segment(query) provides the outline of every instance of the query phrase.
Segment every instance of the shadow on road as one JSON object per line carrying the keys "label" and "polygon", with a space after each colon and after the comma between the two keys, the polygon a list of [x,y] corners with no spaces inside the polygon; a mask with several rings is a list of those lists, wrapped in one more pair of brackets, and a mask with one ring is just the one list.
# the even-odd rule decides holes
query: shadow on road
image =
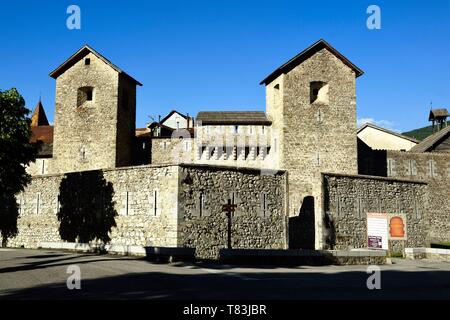
{"label": "shadow on road", "polygon": [[[13,266],[0,269],[0,274],[10,273],[22,271],[30,271],[34,270],[47,268],[52,267],[70,265],[72,264],[71,260],[76,260],[76,264],[84,264],[105,261],[123,260],[127,258],[100,258],[97,256],[87,254],[83,255],[78,254],[74,255],[60,255],[65,257],[63,258],[59,257],[56,259],[48,259],[55,256],[50,255],[46,256],[44,255],[41,257],[42,259],[47,258],[42,261],[36,261],[24,263],[20,265]],[[96,259],[88,260],[79,260],[84,257],[97,257]],[[21,257],[21,259],[30,259],[35,258],[40,256],[31,256],[27,257]]]}
{"label": "shadow on road", "polygon": [[334,273],[300,272],[278,273],[269,272],[259,273],[223,273],[177,274],[162,272],[133,273],[94,279],[81,280],[81,290],[68,290],[65,283],[58,283],[13,291],[3,293],[1,299],[105,299],[211,299],[215,300],[230,299],[248,300],[253,299],[283,299],[287,300],[308,299],[450,299],[450,272],[441,271],[417,272],[382,271],[381,278],[382,290],[368,290],[366,284],[368,276],[365,272],[340,272]]}

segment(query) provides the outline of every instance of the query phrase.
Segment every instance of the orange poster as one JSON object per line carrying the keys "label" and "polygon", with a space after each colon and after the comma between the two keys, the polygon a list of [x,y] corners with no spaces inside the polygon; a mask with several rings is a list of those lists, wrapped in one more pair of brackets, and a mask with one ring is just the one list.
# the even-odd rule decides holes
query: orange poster
{"label": "orange poster", "polygon": [[404,214],[389,214],[388,216],[389,238],[391,240],[406,240],[407,238],[406,221],[406,215]]}

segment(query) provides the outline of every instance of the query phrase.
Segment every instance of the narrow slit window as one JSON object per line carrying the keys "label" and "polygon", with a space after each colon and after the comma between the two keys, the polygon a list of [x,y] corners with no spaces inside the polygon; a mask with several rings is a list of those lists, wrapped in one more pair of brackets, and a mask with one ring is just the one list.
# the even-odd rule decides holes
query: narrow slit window
{"label": "narrow slit window", "polygon": [[387,163],[388,169],[387,167],[388,172],[388,176],[390,176],[391,177],[396,175],[396,163],[394,159],[388,159]]}
{"label": "narrow slit window", "polygon": [[266,194],[263,194],[263,214],[264,218],[266,216],[267,204]]}
{"label": "narrow slit window", "polygon": [[41,163],[41,175],[44,175],[45,173],[45,168],[46,170],[45,165],[45,160],[43,159]]}
{"label": "narrow slit window", "polygon": [[39,214],[40,212],[41,198],[41,194],[38,193],[36,199],[36,214]]}
{"label": "narrow slit window", "polygon": [[199,216],[202,217],[203,215],[204,206],[205,196],[203,192],[200,193],[199,206]]}
{"label": "narrow slit window", "polygon": [[23,196],[24,195],[20,194],[17,199],[17,201],[18,211],[19,215],[23,214]]}
{"label": "narrow slit window", "polygon": [[80,160],[84,161],[87,160],[86,149],[85,145],[84,147],[83,145],[80,149]]}
{"label": "narrow slit window", "polygon": [[263,218],[267,217],[269,213],[268,208],[269,201],[268,196],[266,193],[261,193],[259,198],[260,200],[260,216],[264,217]]}
{"label": "narrow slit window", "polygon": [[85,65],[90,65],[91,61],[90,58],[86,58],[85,61],[84,59]]}
{"label": "narrow slit window", "polygon": [[59,193],[56,200],[56,209],[57,213],[59,213],[61,208],[61,196]]}
{"label": "narrow slit window", "polygon": [[154,208],[154,214],[156,217],[158,208],[157,205],[157,192],[155,189],[154,194],[154,204],[153,202]]}

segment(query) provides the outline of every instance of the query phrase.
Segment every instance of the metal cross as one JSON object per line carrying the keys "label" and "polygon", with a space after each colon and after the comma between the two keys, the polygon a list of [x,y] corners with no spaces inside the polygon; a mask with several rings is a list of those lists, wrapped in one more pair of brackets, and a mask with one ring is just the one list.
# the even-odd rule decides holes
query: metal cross
{"label": "metal cross", "polygon": [[226,212],[227,216],[227,243],[228,249],[231,249],[232,248],[231,243],[231,235],[232,219],[232,215],[235,211],[237,207],[237,205],[233,203],[231,199],[228,199],[228,203],[222,206],[222,212]]}

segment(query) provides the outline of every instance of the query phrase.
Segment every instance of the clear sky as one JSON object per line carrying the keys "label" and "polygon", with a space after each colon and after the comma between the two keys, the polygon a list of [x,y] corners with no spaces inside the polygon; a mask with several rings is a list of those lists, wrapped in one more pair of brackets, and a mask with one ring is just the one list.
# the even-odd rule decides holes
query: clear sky
{"label": "clear sky", "polygon": [[[349,1],[219,0],[197,1],[97,1],[73,0],[9,1],[1,0],[0,13],[1,42],[0,59],[0,89],[5,90],[15,86],[23,94],[29,108],[34,108],[41,94],[49,119],[53,122],[55,81],[47,75],[84,44],[88,44],[145,85],[138,88],[137,127],[145,126],[151,116],[164,115],[174,108],[193,115],[202,110],[265,110],[265,88],[259,85],[260,80],[289,59],[319,39],[324,38],[366,73],[357,80],[357,97],[358,119],[369,119],[388,128],[404,131],[426,125],[431,100],[434,107],[450,107],[450,0],[411,1],[371,1],[359,0]],[[66,27],[67,7],[76,3],[81,9],[81,30],[70,30]],[[381,9],[381,30],[370,30],[366,27],[367,7],[376,3]]]}

